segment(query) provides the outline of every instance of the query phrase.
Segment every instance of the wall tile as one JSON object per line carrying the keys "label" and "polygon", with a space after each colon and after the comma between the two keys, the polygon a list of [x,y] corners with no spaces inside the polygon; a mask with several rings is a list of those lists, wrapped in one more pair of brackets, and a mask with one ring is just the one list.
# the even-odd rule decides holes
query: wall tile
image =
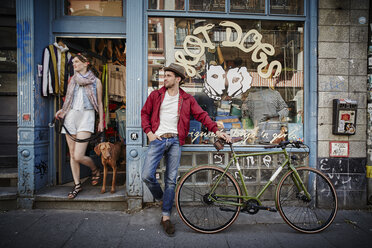
{"label": "wall tile", "polygon": [[319,9],[318,14],[318,25],[349,25],[350,23],[349,18],[350,20],[350,14],[349,10],[343,10],[325,9]]}
{"label": "wall tile", "polygon": [[364,175],[365,177],[366,169],[367,159],[365,158],[350,158],[349,161],[349,167],[348,169],[349,173],[360,173]]}
{"label": "wall tile", "polygon": [[319,125],[326,124],[332,124],[332,119],[333,109],[331,108],[318,108],[318,123]]}
{"label": "wall tile", "polygon": [[325,42],[319,42],[318,45],[318,58],[330,58],[341,59],[348,58],[349,56],[349,43],[345,43]]}
{"label": "wall tile", "polygon": [[322,0],[318,2],[319,8],[320,9],[326,8],[333,9],[349,9],[350,5],[350,0],[325,0],[327,1]]}
{"label": "wall tile", "polygon": [[355,59],[367,58],[367,43],[350,43],[350,58],[357,58]]}
{"label": "wall tile", "polygon": [[348,76],[342,75],[344,76],[337,76],[319,75],[318,78],[318,90],[321,91],[332,91],[330,92],[339,91],[343,91],[347,92],[348,90]]}
{"label": "wall tile", "polygon": [[[349,26],[318,26],[318,32],[319,30],[318,37],[318,41],[325,41],[344,42],[349,42],[351,31]],[[353,32],[356,37],[358,38],[360,37],[356,35],[362,35],[359,33]]]}
{"label": "wall tile", "polygon": [[320,75],[338,75],[336,76],[343,75],[348,75],[349,73],[349,60],[347,59],[318,59],[318,71]]}
{"label": "wall tile", "polygon": [[[350,28],[350,42],[362,42],[367,43],[368,41],[368,27],[366,26],[354,26]],[[344,40],[340,40],[341,42]]]}
{"label": "wall tile", "polygon": [[366,146],[366,141],[361,141],[355,142],[357,141],[351,141],[349,144],[349,151],[350,149],[349,157],[352,158],[357,158],[366,157],[367,153]]}
{"label": "wall tile", "polygon": [[[369,16],[368,9],[364,9],[366,10],[350,10],[350,25],[364,26],[368,26],[368,18]],[[359,22],[359,18],[361,17],[365,17],[367,21],[366,20],[366,24],[360,24]]]}
{"label": "wall tile", "polygon": [[333,106],[333,99],[343,99],[348,98],[348,92],[319,92],[318,97],[318,107],[325,107],[332,108]]}
{"label": "wall tile", "polygon": [[366,75],[367,73],[367,59],[359,59],[351,58],[349,61],[349,75]]}
{"label": "wall tile", "polygon": [[352,92],[366,92],[367,88],[367,76],[365,75],[361,76],[349,76],[349,91]]}

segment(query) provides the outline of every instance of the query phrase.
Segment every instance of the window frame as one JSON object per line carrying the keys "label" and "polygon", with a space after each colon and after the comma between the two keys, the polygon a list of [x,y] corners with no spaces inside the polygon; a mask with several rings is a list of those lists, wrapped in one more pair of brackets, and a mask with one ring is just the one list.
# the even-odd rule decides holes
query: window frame
{"label": "window frame", "polygon": [[[126,32],[126,24],[127,0],[122,0],[123,8],[123,17],[96,16],[70,16],[64,14],[64,0],[55,0],[51,6],[52,10],[55,10],[53,18],[52,31],[54,33],[68,33],[75,34],[77,33],[82,35],[87,34],[114,35],[122,37]],[[79,23],[79,25],[75,24]]]}
{"label": "window frame", "polygon": [[265,12],[263,13],[259,13],[237,12],[233,11],[235,12],[230,11],[230,0],[225,0],[225,11],[198,11],[190,10],[189,5],[189,0],[184,0],[185,2],[184,10],[161,10],[149,9],[148,6],[148,0],[143,1],[145,5],[144,7],[147,13],[156,13],[160,14],[161,13],[165,14],[178,13],[182,13],[187,14],[188,17],[193,17],[189,15],[192,14],[200,14],[207,15],[212,14],[222,15],[220,14],[235,15],[241,15],[248,16],[246,15],[254,16],[258,16],[261,18],[264,16],[272,17],[276,16],[295,17],[306,17],[307,9],[306,10],[308,0],[303,0],[304,6],[304,12],[302,15],[288,14],[278,14],[270,13],[270,0],[265,0]]}
{"label": "window frame", "polygon": [[[310,8],[308,9],[310,2],[309,0],[304,0],[304,15],[300,16],[279,14],[269,14],[270,4],[269,6],[270,0],[266,0],[265,7],[265,14],[261,13],[246,13],[228,12],[227,8],[225,12],[188,11],[188,0],[185,0],[185,10],[156,10],[148,9],[148,0],[144,0],[145,15],[144,34],[147,38],[148,32],[148,21],[150,17],[169,18],[198,18],[227,19],[260,20],[283,21],[294,21],[303,22],[304,30],[304,87],[303,85],[304,93],[304,114],[303,133],[305,144],[310,138],[310,132],[305,130],[310,127],[313,121],[310,117],[309,100],[310,85],[309,80],[310,70],[309,51],[310,43],[309,45],[310,25],[310,15],[307,14]],[[214,149],[212,144],[185,144],[182,149],[182,151],[209,151]],[[250,151],[264,151],[264,145],[254,145],[235,146],[237,151],[246,151],[248,147]],[[144,61],[148,62],[148,41],[146,37],[144,40]],[[144,82],[146,91],[143,92],[144,100],[145,101],[148,95],[147,93],[148,83],[146,79]],[[148,79],[148,69],[146,65],[144,68],[144,78]],[[230,5],[230,0],[225,0],[226,7]],[[147,144],[145,136],[144,144]]]}

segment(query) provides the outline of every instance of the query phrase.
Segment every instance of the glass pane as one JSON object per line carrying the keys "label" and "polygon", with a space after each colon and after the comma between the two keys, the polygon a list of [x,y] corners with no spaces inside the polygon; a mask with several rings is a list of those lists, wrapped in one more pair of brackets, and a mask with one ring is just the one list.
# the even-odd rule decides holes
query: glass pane
{"label": "glass pane", "polygon": [[184,10],[184,0],[148,0],[148,9],[161,10]]}
{"label": "glass pane", "polygon": [[270,13],[273,14],[284,14],[303,15],[304,13],[304,1],[302,0],[270,0]]}
{"label": "glass pane", "polygon": [[231,0],[230,3],[230,11],[233,12],[238,12],[257,13],[265,13],[265,0],[246,1],[238,0]]}
{"label": "glass pane", "polygon": [[78,16],[123,16],[123,4],[122,0],[84,0],[64,0],[64,11],[65,15]]}
{"label": "glass pane", "polygon": [[[176,62],[185,67],[188,75],[181,86],[183,90],[194,96],[198,103],[220,127],[225,129],[231,136],[244,138],[240,145],[276,143],[284,139],[303,140],[303,98],[303,78],[304,73],[303,62],[303,22],[275,21],[242,20],[199,19],[191,18],[149,18],[148,29],[148,92],[161,88],[164,84],[164,74],[162,67],[171,63]],[[190,124],[189,136],[186,140],[186,144],[209,144],[214,142],[214,134],[209,132],[200,122],[192,118]]]}
{"label": "glass pane", "polygon": [[190,0],[189,3],[189,9],[192,11],[225,11],[225,0]]}

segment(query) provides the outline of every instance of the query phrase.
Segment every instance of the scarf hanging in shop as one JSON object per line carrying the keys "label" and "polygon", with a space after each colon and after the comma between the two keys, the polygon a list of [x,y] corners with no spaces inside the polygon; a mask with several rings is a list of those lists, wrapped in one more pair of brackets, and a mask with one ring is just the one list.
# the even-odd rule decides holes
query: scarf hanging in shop
{"label": "scarf hanging in shop", "polygon": [[97,98],[95,94],[94,95],[93,84],[97,79],[96,76],[90,71],[85,75],[84,76],[79,73],[74,73],[76,74],[72,77],[67,89],[66,98],[62,108],[65,113],[66,113],[71,109],[73,101],[74,93],[74,91],[76,84],[84,88],[89,100],[93,106],[96,111],[98,112],[98,107]]}

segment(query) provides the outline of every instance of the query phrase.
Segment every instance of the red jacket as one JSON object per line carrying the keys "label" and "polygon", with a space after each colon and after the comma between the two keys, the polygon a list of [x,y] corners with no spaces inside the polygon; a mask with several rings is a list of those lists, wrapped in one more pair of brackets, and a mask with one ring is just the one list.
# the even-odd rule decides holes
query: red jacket
{"label": "red jacket", "polygon": [[[190,125],[190,114],[192,114],[194,118],[203,124],[210,131],[214,132],[218,131],[217,124],[209,117],[207,112],[202,109],[194,98],[194,97],[179,88],[179,94],[180,98],[179,101],[178,112],[179,118],[177,127],[180,145],[184,145],[186,137],[188,136]],[[160,106],[164,99],[166,90],[164,86],[161,89],[153,91],[149,96],[146,101],[141,111],[141,122],[143,130],[146,134],[151,131],[152,131],[154,134],[159,127],[160,123]]]}

